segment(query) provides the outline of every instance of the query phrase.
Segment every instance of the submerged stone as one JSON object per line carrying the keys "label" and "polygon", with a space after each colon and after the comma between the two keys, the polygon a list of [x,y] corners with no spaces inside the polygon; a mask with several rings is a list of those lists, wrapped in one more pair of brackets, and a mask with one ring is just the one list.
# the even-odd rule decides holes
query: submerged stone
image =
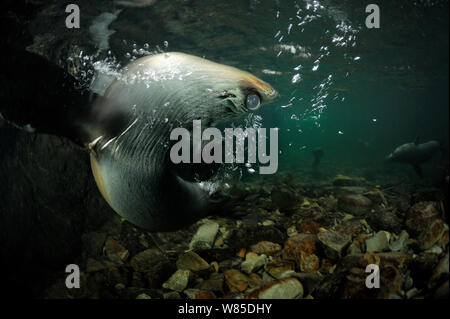
{"label": "submerged stone", "polygon": [[363,195],[359,194],[348,194],[339,196],[338,201],[338,207],[345,212],[349,213],[356,216],[360,216],[364,215],[368,213],[372,205],[372,201]]}
{"label": "submerged stone", "polygon": [[201,225],[192,239],[189,245],[190,249],[195,249],[199,250],[204,249],[209,249],[213,247],[214,241],[219,229],[219,224],[212,222],[208,222],[202,225]]}

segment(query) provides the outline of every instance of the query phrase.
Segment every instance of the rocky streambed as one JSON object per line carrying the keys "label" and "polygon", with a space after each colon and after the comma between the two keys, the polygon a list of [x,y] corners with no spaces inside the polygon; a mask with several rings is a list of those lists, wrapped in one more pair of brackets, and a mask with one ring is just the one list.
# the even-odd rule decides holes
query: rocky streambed
{"label": "rocky streambed", "polygon": [[[161,233],[148,233],[117,217],[103,231],[84,233],[82,255],[75,261],[81,268],[81,289],[67,289],[65,285],[65,273],[57,274],[45,292],[45,298],[119,298],[146,299],[155,298],[174,299],[233,298],[237,299],[292,298],[320,299],[339,298],[391,298],[400,299],[448,297],[448,282],[449,262],[448,250],[449,232],[445,204],[447,200],[442,190],[403,184],[385,187],[370,184],[365,179],[339,175],[325,183],[307,185],[296,182],[293,176],[284,173],[275,179],[249,184],[241,182],[230,188],[218,191],[213,197],[215,204],[214,214],[183,230]],[[366,285],[366,266],[372,264],[379,266],[380,287],[369,289]]]}

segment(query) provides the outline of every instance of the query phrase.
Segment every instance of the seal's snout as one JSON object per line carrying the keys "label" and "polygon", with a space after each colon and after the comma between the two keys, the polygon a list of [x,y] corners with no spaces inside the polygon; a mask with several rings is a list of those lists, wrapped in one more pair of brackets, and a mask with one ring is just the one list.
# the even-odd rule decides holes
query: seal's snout
{"label": "seal's snout", "polygon": [[261,96],[265,103],[270,102],[271,102],[277,99],[279,95],[279,94],[271,85],[264,81],[250,74],[245,74],[245,75],[241,81],[241,85],[248,87],[254,88]]}

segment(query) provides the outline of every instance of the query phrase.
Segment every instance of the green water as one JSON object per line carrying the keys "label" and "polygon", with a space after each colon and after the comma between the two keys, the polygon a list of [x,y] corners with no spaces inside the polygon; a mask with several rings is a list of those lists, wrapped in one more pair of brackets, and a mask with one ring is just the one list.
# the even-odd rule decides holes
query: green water
{"label": "green water", "polygon": [[[369,30],[365,25],[367,3],[360,1],[223,1],[198,0],[194,1],[159,1],[147,9],[125,11],[111,27],[117,31],[111,39],[112,51],[118,56],[124,56],[131,43],[158,45],[166,51],[180,51],[200,56],[249,71],[273,85],[280,93],[280,99],[273,104],[265,106],[254,114],[260,117],[262,127],[279,127],[279,171],[289,171],[304,178],[311,169],[313,148],[322,147],[325,154],[320,167],[323,179],[338,173],[358,175],[365,174],[374,180],[381,176],[387,181],[397,174],[413,179],[417,178],[409,166],[384,163],[384,157],[398,145],[413,141],[419,135],[421,141],[438,140],[448,149],[448,52],[448,1],[379,1],[381,28]],[[435,159],[426,165],[430,175],[439,165],[439,160]]]}

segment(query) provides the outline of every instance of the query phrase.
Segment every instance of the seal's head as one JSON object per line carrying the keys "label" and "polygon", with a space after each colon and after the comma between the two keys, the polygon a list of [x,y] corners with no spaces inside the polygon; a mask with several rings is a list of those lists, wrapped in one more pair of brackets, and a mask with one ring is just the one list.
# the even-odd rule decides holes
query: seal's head
{"label": "seal's head", "polygon": [[[131,84],[135,86],[142,86],[142,90],[152,93],[150,104],[140,105],[145,111],[153,110],[159,106],[154,104],[160,101],[166,106],[170,107],[169,103],[175,104],[179,114],[185,116],[184,120],[190,122],[195,119],[201,118],[209,122],[219,120],[238,114],[256,110],[264,103],[273,101],[278,95],[277,91],[268,84],[249,73],[236,68],[212,62],[205,59],[181,53],[165,53],[139,59],[128,65],[122,81],[117,81],[106,91],[106,96],[113,96],[119,86]],[[178,114],[177,119],[181,120]]]}
{"label": "seal's head", "polygon": [[269,84],[246,72],[233,67],[219,64],[197,57],[181,53],[166,53],[137,59],[125,67],[120,78],[114,81],[105,92],[105,96],[94,105],[94,127],[91,132],[91,161],[96,182],[105,198],[115,211],[125,218],[138,225],[151,230],[165,230],[175,228],[182,224],[193,221],[204,213],[208,196],[203,192],[195,181],[185,180],[174,171],[167,159],[171,129],[178,127],[191,128],[193,120],[201,120],[203,126],[210,126],[225,119],[241,114],[257,110],[264,103],[272,101],[279,95]]}

